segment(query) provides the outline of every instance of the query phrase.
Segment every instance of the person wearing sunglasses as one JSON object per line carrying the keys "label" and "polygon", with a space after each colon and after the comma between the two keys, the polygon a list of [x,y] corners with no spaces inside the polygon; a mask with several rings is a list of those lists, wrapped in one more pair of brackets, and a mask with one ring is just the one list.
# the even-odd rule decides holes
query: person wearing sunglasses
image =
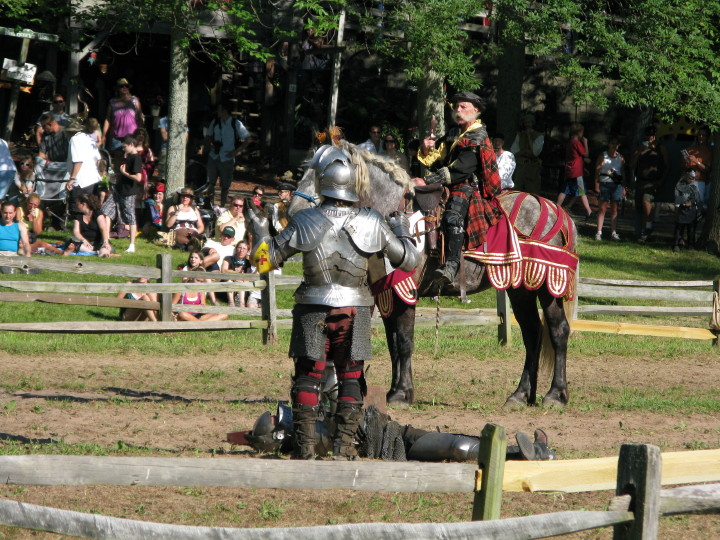
{"label": "person wearing sunglasses", "polygon": [[216,240],[221,241],[221,232],[227,227],[231,227],[235,230],[235,235],[232,241],[233,247],[246,236],[246,227],[244,213],[244,200],[238,197],[234,197],[231,201],[229,208],[222,213],[217,219],[216,226]]}
{"label": "person wearing sunglasses", "polygon": [[52,113],[59,126],[66,127],[70,119],[70,115],[66,111],[66,103],[64,97],[60,94],[56,94],[52,97],[51,104],[51,108],[43,112],[38,119],[35,130],[35,134],[36,142],[39,148],[44,132],[41,123],[42,116],[47,113]]}
{"label": "person wearing sunglasses", "polygon": [[362,149],[375,154],[381,154],[384,150],[381,134],[381,130],[379,126],[374,125],[369,128],[369,139],[366,141],[358,145],[358,148]]}
{"label": "person wearing sunglasses", "polygon": [[409,172],[409,163],[407,157],[400,151],[398,142],[394,135],[390,134],[383,138],[384,151],[382,155],[391,160],[407,172]]}
{"label": "person wearing sunglasses", "polygon": [[21,202],[30,194],[35,190],[35,183],[36,179],[34,167],[34,159],[30,156],[24,156],[17,164],[17,172],[14,179],[14,185],[10,186],[8,193],[8,198],[16,202]]}

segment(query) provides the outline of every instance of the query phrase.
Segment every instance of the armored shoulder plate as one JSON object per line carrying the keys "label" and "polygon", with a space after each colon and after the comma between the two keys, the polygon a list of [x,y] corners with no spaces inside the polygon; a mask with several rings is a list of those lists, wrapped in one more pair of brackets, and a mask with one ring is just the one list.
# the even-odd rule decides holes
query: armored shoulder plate
{"label": "armored shoulder plate", "polygon": [[355,217],[349,220],[343,227],[348,233],[356,247],[362,251],[368,253],[375,253],[382,250],[387,243],[387,236],[389,228],[381,214],[372,208],[361,208]]}
{"label": "armored shoulder plate", "polygon": [[287,231],[291,236],[288,243],[292,248],[305,252],[314,249],[323,239],[326,233],[332,226],[332,222],[321,212],[313,208],[300,211],[293,216],[293,226],[285,229],[281,235]]}

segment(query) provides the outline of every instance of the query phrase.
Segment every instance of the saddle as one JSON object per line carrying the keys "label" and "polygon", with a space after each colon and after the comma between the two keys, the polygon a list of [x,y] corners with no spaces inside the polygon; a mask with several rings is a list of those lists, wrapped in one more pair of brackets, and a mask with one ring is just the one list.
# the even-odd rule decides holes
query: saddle
{"label": "saddle", "polygon": [[445,193],[443,184],[432,184],[428,185],[415,187],[414,202],[415,209],[422,212],[425,221],[429,223],[428,231],[426,234],[426,241],[431,252],[437,251],[440,229],[440,222],[444,208],[443,194]]}

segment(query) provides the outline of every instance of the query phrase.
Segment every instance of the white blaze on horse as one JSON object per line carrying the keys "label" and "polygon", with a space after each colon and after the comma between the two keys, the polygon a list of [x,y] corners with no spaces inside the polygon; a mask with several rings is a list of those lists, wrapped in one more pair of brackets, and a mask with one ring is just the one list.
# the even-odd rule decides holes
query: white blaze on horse
{"label": "white blaze on horse", "polygon": [[[517,389],[506,399],[505,407],[536,404],[537,381],[542,349],[544,362],[554,367],[551,385],[543,400],[545,406],[565,405],[569,399],[566,377],[566,354],[570,329],[565,310],[570,308],[564,299],[572,300],[575,293],[577,258],[575,251],[576,228],[566,212],[548,200],[517,192],[509,192],[498,197],[498,203],[507,219],[492,227],[483,251],[465,252],[462,268],[454,282],[440,291],[430,278],[439,261],[431,242],[426,242],[422,262],[414,274],[385,274],[385,266],[380,259],[371,271],[370,280],[382,314],[392,363],[392,383],[387,395],[387,403],[408,404],[413,403],[412,360],[414,341],[415,307],[418,296],[457,295],[462,290],[472,293],[491,288],[506,289],[516,318],[520,326],[526,351],[524,367]],[[379,156],[364,151],[344,142],[343,148],[357,169],[356,185],[360,200],[356,206],[374,208],[384,215],[406,207],[406,199],[414,196],[414,184],[403,169]],[[318,181],[313,168],[308,168],[300,182],[288,211],[289,215],[319,202]],[[538,313],[538,300],[542,309],[550,345],[542,348],[543,322]],[[438,188],[417,188],[425,194]]]}

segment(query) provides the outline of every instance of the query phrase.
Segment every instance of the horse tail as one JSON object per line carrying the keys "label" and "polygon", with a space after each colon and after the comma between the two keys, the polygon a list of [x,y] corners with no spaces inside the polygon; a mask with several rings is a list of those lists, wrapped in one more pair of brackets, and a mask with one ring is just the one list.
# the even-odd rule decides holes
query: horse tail
{"label": "horse tail", "polygon": [[[555,365],[555,351],[550,338],[549,327],[544,317],[542,318],[542,335],[539,356],[539,373],[545,376],[552,376]],[[563,310],[567,323],[572,331],[572,322],[577,316],[578,297],[577,290],[579,279],[579,264],[573,276],[574,282],[569,290],[568,294],[572,299],[564,299],[563,304]]]}

